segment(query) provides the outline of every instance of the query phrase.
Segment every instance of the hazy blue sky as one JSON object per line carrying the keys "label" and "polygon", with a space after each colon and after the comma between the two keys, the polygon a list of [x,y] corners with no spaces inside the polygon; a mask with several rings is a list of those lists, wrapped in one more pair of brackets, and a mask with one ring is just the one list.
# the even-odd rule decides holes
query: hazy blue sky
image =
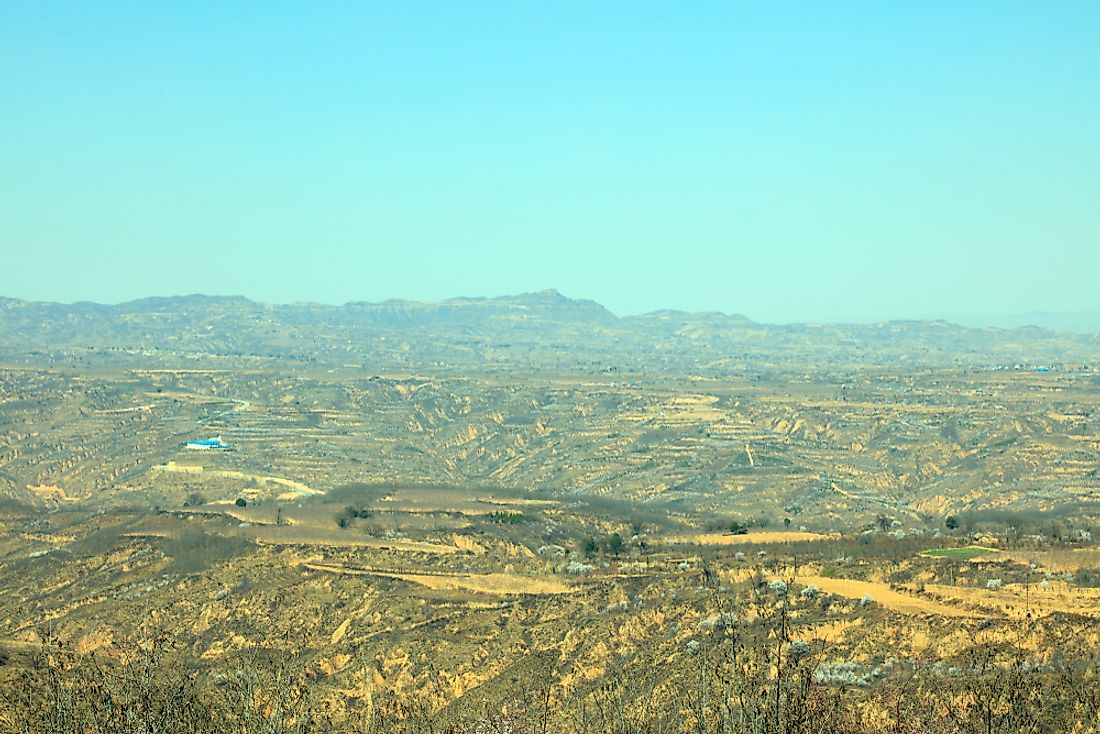
{"label": "hazy blue sky", "polygon": [[157,2],[0,2],[0,294],[31,299],[120,301],[147,295],[207,292],[282,302],[494,295],[554,287],[573,297],[593,297],[621,315],[662,308],[740,312],[760,320],[870,320],[947,314],[1100,309],[1100,2],[638,2]]}

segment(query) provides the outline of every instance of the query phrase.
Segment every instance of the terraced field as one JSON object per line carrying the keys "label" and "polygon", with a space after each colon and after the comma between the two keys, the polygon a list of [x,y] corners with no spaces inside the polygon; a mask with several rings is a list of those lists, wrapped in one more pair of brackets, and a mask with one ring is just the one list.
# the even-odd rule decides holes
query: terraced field
{"label": "terraced field", "polygon": [[[211,501],[245,497],[284,502],[354,483],[462,486],[474,497],[507,494],[509,500],[557,501],[570,495],[612,497],[632,502],[679,504],[695,511],[788,518],[813,533],[854,526],[885,512],[916,521],[984,508],[1048,510],[1059,504],[1100,502],[1100,427],[1094,420],[1097,394],[1083,377],[956,373],[864,381],[859,399],[821,398],[834,387],[787,377],[768,383],[736,377],[725,380],[664,378],[649,386],[590,374],[584,382],[537,376],[518,384],[443,377],[388,378],[347,372],[285,373],[207,371],[100,371],[78,376],[58,371],[19,369],[0,374],[0,490],[14,498],[46,504],[139,495],[173,501],[197,491]],[[200,455],[182,450],[185,440],[220,434],[235,450]]]}
{"label": "terraced field", "polygon": [[889,585],[879,582],[864,581],[809,575],[797,577],[798,582],[805,586],[813,586],[824,592],[871,604],[879,604],[893,611],[909,615],[923,615],[930,614],[942,617],[977,618],[988,618],[990,615],[960,606],[954,606],[929,599],[892,590]]}
{"label": "terraced field", "polygon": [[[1088,641],[1099,615],[1100,399],[1093,372],[1074,367],[1048,372],[992,369],[956,356],[917,370],[905,362],[830,361],[787,332],[782,343],[696,358],[661,350],[612,364],[540,345],[458,344],[455,360],[423,359],[432,348],[419,339],[386,370],[368,368],[370,354],[344,361],[358,343],[325,341],[316,363],[267,351],[201,358],[219,369],[191,369],[191,356],[65,353],[0,368],[0,650],[19,663],[49,634],[87,653],[115,655],[127,639],[166,639],[189,665],[218,667],[259,649],[291,651],[332,712],[351,711],[368,699],[413,696],[434,711],[525,698],[524,684],[537,680],[552,697],[595,697],[612,680],[644,681],[658,691],[684,687],[724,644],[783,639],[785,656],[812,654],[824,682],[832,673],[864,692],[893,676],[927,675],[928,659],[961,671],[989,651],[1009,651],[1033,670],[1055,670],[1049,651]],[[229,451],[187,451],[185,442],[218,434]],[[505,356],[471,372],[458,362],[496,348]],[[397,331],[371,341],[390,360]],[[522,370],[507,355],[523,349]]]}

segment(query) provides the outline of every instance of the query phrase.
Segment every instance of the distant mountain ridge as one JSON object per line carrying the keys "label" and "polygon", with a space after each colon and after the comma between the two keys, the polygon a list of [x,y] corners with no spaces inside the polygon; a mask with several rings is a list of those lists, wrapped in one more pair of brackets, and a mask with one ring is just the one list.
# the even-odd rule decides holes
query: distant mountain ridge
{"label": "distant mountain ridge", "polygon": [[987,326],[996,328],[1011,329],[1032,327],[1065,332],[1100,334],[1100,311],[1059,312],[1043,311],[1032,311],[1024,313],[981,317],[967,316],[954,319],[960,324],[973,327]]}
{"label": "distant mountain ridge", "polygon": [[64,304],[0,298],[0,348],[10,355],[33,351],[54,354],[72,349],[156,352],[160,354],[244,356],[260,358],[290,357],[315,362],[377,362],[412,367],[483,362],[488,364],[525,363],[532,358],[553,364],[607,362],[689,367],[721,359],[773,364],[801,359],[934,363],[956,360],[1037,364],[1095,359],[1100,353],[1100,338],[1091,334],[1062,333],[1035,327],[1008,329],[966,327],[944,321],[892,321],[869,324],[762,324],[741,315],[665,310],[620,318],[595,301],[569,298],[555,290],[495,297],[457,297],[438,302],[395,300],[377,302],[266,304],[240,296],[194,295],[144,298],[114,305],[83,302]]}

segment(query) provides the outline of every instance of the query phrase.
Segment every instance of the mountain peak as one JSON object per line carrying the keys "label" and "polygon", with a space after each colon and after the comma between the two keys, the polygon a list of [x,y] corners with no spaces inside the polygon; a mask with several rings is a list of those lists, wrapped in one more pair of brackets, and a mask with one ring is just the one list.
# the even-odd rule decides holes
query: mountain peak
{"label": "mountain peak", "polygon": [[528,292],[506,297],[507,299],[521,302],[544,303],[567,303],[575,300],[564,296],[561,292],[553,288],[532,292]]}

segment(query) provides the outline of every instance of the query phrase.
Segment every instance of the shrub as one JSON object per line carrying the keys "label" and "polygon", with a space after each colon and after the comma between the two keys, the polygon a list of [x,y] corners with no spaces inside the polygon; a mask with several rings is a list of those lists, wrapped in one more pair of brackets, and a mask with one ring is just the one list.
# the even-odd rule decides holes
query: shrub
{"label": "shrub", "polygon": [[868,686],[881,675],[881,670],[877,667],[869,668],[853,662],[838,662],[818,666],[814,671],[813,676],[815,681],[820,684],[827,685],[854,686],[864,687]]}
{"label": "shrub", "polygon": [[593,565],[580,562],[576,560],[570,560],[565,569],[565,573],[573,575],[587,575],[592,573],[595,568]]}
{"label": "shrub", "polygon": [[605,544],[607,551],[617,557],[622,550],[624,543],[623,539],[619,533],[613,533],[606,539]]}
{"label": "shrub", "polygon": [[[760,734],[883,734],[915,731],[954,734],[1092,731],[1100,713],[1100,690],[1089,683],[1094,673],[1090,661],[1020,659],[985,645],[955,663],[886,660],[881,666],[844,661],[817,664],[814,645],[784,637],[788,620],[782,615],[757,616],[746,608],[751,624],[717,640],[674,638],[683,655],[672,655],[659,667],[614,665],[577,693],[563,692],[550,707],[550,685],[483,697],[442,708],[418,691],[376,692],[368,704],[335,711],[307,662],[299,662],[293,653],[256,648],[230,653],[218,663],[186,661],[184,649],[169,652],[164,641],[78,655],[52,639],[7,671],[0,689],[0,731],[22,734],[323,734],[338,732],[378,734]],[[691,677],[676,685],[677,670]],[[673,624],[668,633],[677,637],[682,630]]]}
{"label": "shrub", "polygon": [[174,559],[167,570],[179,573],[196,573],[235,557],[245,554],[254,549],[254,542],[245,538],[220,535],[206,532],[203,528],[187,528],[176,538],[167,540],[165,544],[166,553]]}
{"label": "shrub", "polygon": [[738,621],[738,615],[733,612],[725,612],[713,615],[700,621],[697,626],[701,628],[711,628],[719,630],[731,629],[735,627]]}
{"label": "shrub", "polygon": [[[1089,587],[1093,588],[1100,587],[1100,569],[1096,568],[1092,568],[1082,567],[1075,573],[1074,580],[1077,585],[1083,587]],[[1049,583],[1044,581],[1047,585],[1049,588]]]}
{"label": "shrub", "polygon": [[806,657],[812,653],[812,646],[807,642],[800,640],[794,640],[790,642],[789,653],[796,660]]}
{"label": "shrub", "polygon": [[247,501],[243,498],[240,497],[235,500],[235,506],[243,508],[247,506]]}
{"label": "shrub", "polygon": [[373,511],[365,507],[347,506],[341,512],[336,515],[336,523],[341,528],[346,528],[354,519],[367,519],[373,517]]}
{"label": "shrub", "polygon": [[487,513],[482,516],[487,521],[500,524],[521,524],[531,522],[533,519],[520,512],[497,511],[495,512]]}

